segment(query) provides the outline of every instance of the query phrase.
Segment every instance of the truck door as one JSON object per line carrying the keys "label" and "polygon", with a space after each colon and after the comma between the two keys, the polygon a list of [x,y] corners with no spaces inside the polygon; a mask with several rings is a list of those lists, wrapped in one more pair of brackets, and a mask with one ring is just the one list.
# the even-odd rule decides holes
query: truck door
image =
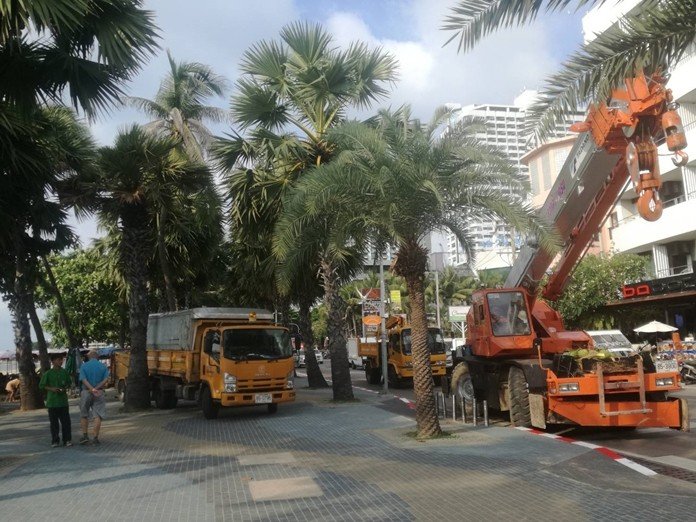
{"label": "truck door", "polygon": [[210,377],[219,375],[220,371],[221,337],[221,331],[216,328],[211,328],[206,330],[204,337],[203,353],[201,357],[201,369],[202,375],[206,375]]}

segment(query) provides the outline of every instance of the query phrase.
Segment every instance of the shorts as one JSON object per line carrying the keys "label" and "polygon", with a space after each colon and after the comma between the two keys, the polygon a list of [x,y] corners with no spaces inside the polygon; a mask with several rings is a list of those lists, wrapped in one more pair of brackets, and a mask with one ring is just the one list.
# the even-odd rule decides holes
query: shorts
{"label": "shorts", "polygon": [[102,419],[106,419],[106,405],[105,396],[103,390],[100,396],[96,397],[88,390],[82,389],[80,396],[80,412],[82,418],[89,418],[91,413],[98,416]]}

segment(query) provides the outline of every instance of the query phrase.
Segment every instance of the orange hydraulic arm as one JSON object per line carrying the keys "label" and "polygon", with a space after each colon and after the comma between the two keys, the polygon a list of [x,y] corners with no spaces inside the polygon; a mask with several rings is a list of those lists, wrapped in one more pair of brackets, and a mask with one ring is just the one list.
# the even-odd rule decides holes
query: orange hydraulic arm
{"label": "orange hydraulic arm", "polygon": [[[542,215],[552,222],[564,243],[561,257],[542,292],[543,297],[550,300],[558,299],[574,267],[584,254],[608,213],[619,197],[626,182],[630,178],[638,196],[637,211],[647,221],[656,221],[662,215],[662,203],[659,196],[661,183],[657,151],[657,142],[665,141],[669,150],[674,153],[672,160],[677,165],[684,165],[688,160],[684,131],[670,90],[665,87],[667,77],[657,74],[650,77],[642,75],[625,81],[625,87],[614,91],[610,102],[590,107],[586,121],[572,125],[570,130],[582,133],[554,185],[541,211]],[[537,285],[554,259],[541,249],[527,248],[519,257],[506,282],[505,287],[525,286],[535,297]]]}

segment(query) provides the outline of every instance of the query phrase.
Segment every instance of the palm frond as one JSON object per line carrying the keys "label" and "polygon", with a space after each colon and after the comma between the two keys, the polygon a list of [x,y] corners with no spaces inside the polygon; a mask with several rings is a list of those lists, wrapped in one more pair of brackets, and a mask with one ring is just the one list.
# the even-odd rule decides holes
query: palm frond
{"label": "palm frond", "polygon": [[530,107],[526,123],[528,130],[533,132],[537,140],[547,139],[558,125],[562,125],[567,114],[587,102],[599,103],[608,101],[612,90],[622,84],[624,79],[635,76],[642,71],[649,75],[654,72],[667,70],[678,62],[696,38],[696,19],[692,16],[696,9],[696,0],[666,0],[662,2],[647,2],[640,12],[626,16],[618,26],[600,35],[569,58],[559,72],[550,77],[541,91],[537,102]]}
{"label": "palm frond", "polygon": [[[501,28],[525,24],[535,20],[541,11],[551,12],[565,9],[574,0],[459,0],[444,21],[442,29],[455,32],[447,41],[445,45],[458,38],[458,51],[468,51],[473,47],[483,38]],[[575,0],[578,9],[587,6],[603,4],[606,0]]]}

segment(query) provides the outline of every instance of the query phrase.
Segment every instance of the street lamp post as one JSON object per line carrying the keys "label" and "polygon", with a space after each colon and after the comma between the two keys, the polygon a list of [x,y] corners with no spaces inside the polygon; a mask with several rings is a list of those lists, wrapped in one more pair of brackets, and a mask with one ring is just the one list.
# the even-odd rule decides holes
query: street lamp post
{"label": "street lamp post", "polygon": [[387,342],[385,308],[384,300],[385,290],[385,284],[383,262],[383,260],[380,256],[379,276],[380,274],[380,305],[379,307],[381,323],[381,351],[383,386],[380,392],[382,394],[388,393],[388,378],[387,355]]}
{"label": "street lamp post", "polygon": [[435,282],[436,304],[436,316],[438,329],[441,329],[441,322],[440,307],[439,284],[439,273],[436,269],[435,274]]}

